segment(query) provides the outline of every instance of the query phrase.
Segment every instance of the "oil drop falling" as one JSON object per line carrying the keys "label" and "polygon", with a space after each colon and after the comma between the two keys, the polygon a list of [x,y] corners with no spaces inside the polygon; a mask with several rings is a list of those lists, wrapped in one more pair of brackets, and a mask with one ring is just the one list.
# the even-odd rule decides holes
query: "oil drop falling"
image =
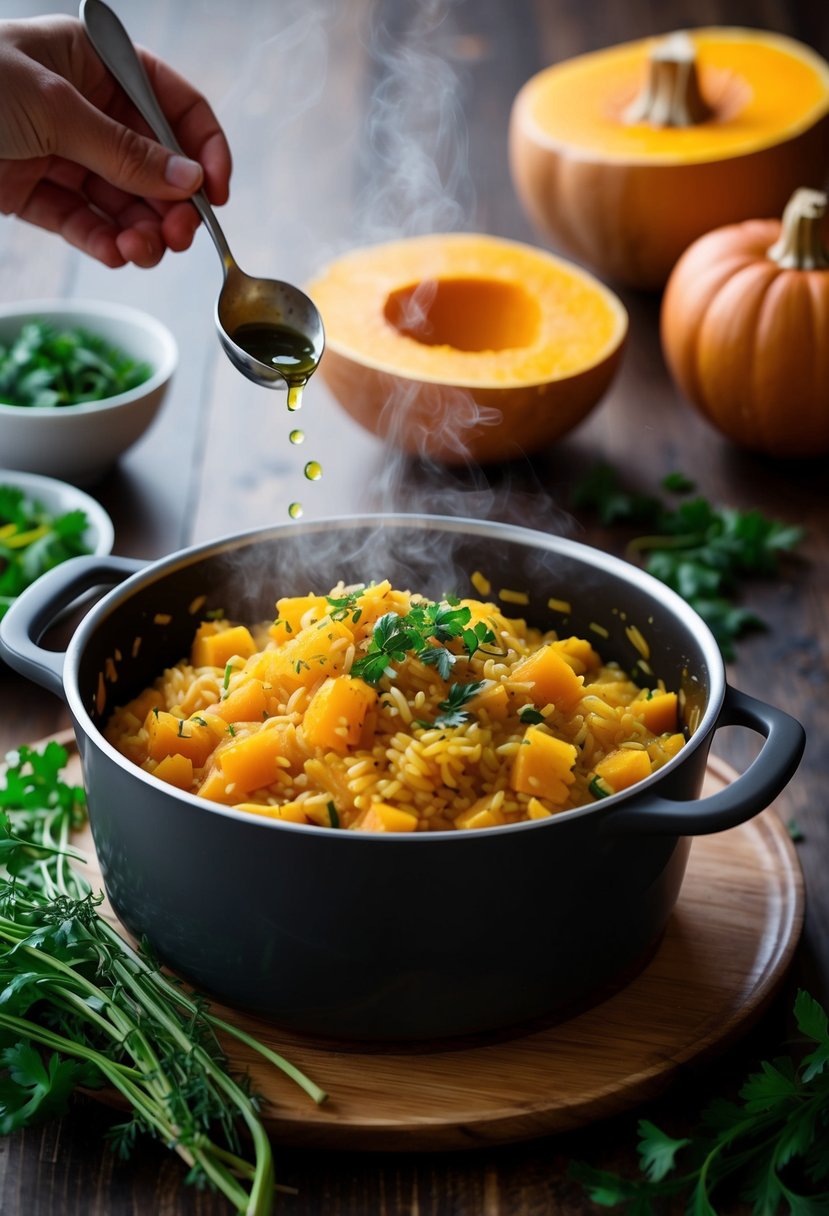
{"label": "oil drop falling", "polygon": [[288,508],[288,513],[291,518],[295,520],[300,518],[303,514],[303,510],[302,505],[298,502],[292,502]]}
{"label": "oil drop falling", "polygon": [[289,439],[292,445],[298,445],[304,443],[305,436],[304,431],[297,429],[295,429],[290,432]]}
{"label": "oil drop falling", "polygon": [[313,481],[317,481],[321,479],[323,474],[322,466],[319,462],[312,460],[305,465],[304,472],[306,479]]}
{"label": "oil drop falling", "polygon": [[295,412],[301,407],[304,382],[301,384],[289,383],[287,394],[287,407],[290,412]]}

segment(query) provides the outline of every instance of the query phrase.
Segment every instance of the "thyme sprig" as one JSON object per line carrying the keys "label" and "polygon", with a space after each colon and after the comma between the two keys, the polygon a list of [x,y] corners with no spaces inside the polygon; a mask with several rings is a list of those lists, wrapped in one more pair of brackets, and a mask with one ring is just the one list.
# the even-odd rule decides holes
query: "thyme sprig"
{"label": "thyme sprig", "polygon": [[[238,1211],[261,1216],[271,1212],[274,1188],[273,1161],[268,1137],[246,1079],[232,1075],[217,1035],[236,1037],[290,1077],[317,1103],[326,1095],[290,1063],[246,1033],[214,1015],[206,1002],[163,974],[147,949],[133,949],[99,913],[101,899],[71,864],[70,834],[84,819],[84,791],[60,779],[68,754],[53,741],[40,751],[23,747],[11,755],[0,797],[0,1130],[5,1134],[62,1112],[76,1087],[112,1086],[127,1101],[132,1117],[112,1130],[111,1141],[118,1154],[127,1155],[140,1135],[152,1135],[173,1149],[188,1165],[187,1181],[219,1190]],[[254,1160],[244,1157],[240,1127],[247,1129]]]}

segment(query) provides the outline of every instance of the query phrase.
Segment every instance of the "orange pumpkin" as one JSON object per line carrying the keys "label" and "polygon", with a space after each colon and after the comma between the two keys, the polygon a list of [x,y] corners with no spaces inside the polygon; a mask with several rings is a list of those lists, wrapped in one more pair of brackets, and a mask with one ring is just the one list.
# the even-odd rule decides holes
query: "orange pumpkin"
{"label": "orange pumpkin", "polygon": [[800,186],[822,187],[829,158],[829,65],[812,50],[795,41],[766,31],[714,27],[611,47],[557,64],[535,75],[516,96],[510,123],[510,160],[516,190],[534,224],[552,240],[606,277],[637,287],[660,288],[680,255],[694,239],[723,224],[765,215],[779,215],[793,190]]}
{"label": "orange pumpkin", "polygon": [[828,205],[825,193],[804,189],[795,193],[780,220],[756,220],[723,227],[699,239],[683,255],[670,277],[662,303],[661,324],[662,344],[668,367],[685,395],[715,427],[739,446],[780,457],[804,457],[829,452],[829,257],[821,229]]}
{"label": "orange pumpkin", "polygon": [[354,250],[331,264],[307,289],[324,317],[327,341],[319,372],[340,404],[359,424],[405,452],[449,464],[494,462],[545,447],[580,422],[602,397],[617,370],[627,331],[627,313],[616,296],[583,269],[535,247],[486,235],[456,233],[416,237]]}

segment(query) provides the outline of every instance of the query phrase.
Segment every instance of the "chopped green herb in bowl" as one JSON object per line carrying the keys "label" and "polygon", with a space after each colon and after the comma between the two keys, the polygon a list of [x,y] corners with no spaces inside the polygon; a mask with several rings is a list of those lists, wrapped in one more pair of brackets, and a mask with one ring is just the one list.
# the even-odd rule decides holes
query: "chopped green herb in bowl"
{"label": "chopped green herb in bowl", "polygon": [[76,488],[51,479],[0,469],[0,620],[14,600],[41,575],[70,558],[91,553],[104,554],[112,551],[113,527],[108,515],[94,499]]}
{"label": "chopped green herb in bowl", "polygon": [[0,402],[21,407],[70,406],[83,402],[104,400],[135,388],[150,378],[153,368],[146,362],[138,361],[92,332],[78,327],[58,327],[39,320],[24,324],[18,336],[7,346],[0,343]]}
{"label": "chopped green herb in bowl", "polygon": [[177,346],[173,335],[158,319],[138,309],[106,301],[38,300],[0,306],[0,450],[4,466],[84,485],[95,483],[146,432],[158,414],[177,364]]}

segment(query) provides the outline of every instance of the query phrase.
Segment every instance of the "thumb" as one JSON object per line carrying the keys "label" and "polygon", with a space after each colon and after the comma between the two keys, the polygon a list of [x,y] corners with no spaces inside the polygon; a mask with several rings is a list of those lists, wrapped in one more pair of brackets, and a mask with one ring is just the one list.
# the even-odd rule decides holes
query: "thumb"
{"label": "thumb", "polygon": [[85,167],[121,190],[140,197],[174,200],[189,197],[202,185],[203,171],[199,163],[169,149],[110,118],[81,96],[75,93],[75,100],[80,112],[65,115],[60,125],[55,151],[61,156]]}

